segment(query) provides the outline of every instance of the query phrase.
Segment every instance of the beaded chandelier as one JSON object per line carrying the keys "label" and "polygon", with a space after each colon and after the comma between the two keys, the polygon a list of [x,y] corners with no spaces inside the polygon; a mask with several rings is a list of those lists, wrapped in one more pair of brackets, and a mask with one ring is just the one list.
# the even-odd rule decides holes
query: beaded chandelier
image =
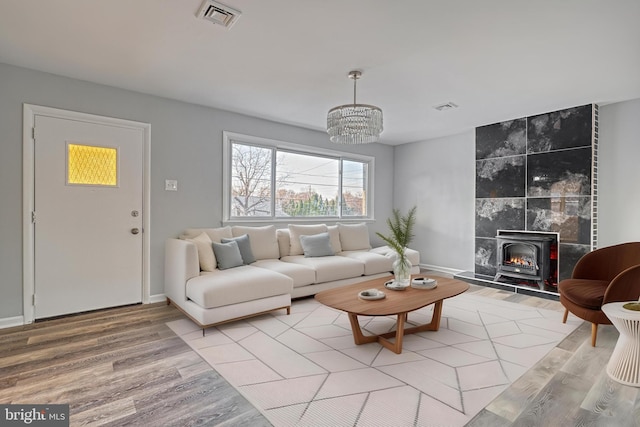
{"label": "beaded chandelier", "polygon": [[327,118],[327,131],[330,137],[331,142],[342,144],[361,144],[370,143],[378,141],[380,134],[383,130],[383,114],[380,108],[372,105],[362,104],[356,104],[356,82],[360,77],[362,72],[355,70],[348,73],[349,78],[354,79],[354,87],[353,104],[340,105],[329,110]]}

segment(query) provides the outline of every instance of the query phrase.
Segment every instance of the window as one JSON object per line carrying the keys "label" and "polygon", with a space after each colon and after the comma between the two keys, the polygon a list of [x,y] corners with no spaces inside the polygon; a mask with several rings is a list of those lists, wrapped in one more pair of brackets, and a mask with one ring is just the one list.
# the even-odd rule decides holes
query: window
{"label": "window", "polygon": [[328,218],[339,219],[372,217],[371,202],[368,194],[373,185],[370,181],[373,158],[275,141],[224,132],[225,169],[225,219],[230,220],[250,219],[254,221],[300,218]]}
{"label": "window", "polygon": [[116,148],[67,143],[67,185],[82,185],[105,186],[114,187],[118,185],[117,181],[118,175],[117,167],[118,163],[118,153]]}
{"label": "window", "polygon": [[247,145],[232,143],[232,156],[231,160],[232,168],[231,182],[232,208],[232,216],[243,217],[266,216],[270,217],[272,211],[270,202],[272,193],[271,189],[272,163],[273,154],[271,149]]}

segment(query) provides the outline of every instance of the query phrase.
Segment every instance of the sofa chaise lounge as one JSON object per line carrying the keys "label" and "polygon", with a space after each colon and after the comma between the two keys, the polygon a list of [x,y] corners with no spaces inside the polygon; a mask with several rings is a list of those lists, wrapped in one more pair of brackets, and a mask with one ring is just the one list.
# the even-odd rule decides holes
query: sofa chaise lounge
{"label": "sofa chaise lounge", "polygon": [[[290,313],[291,299],[312,295],[323,290],[389,275],[395,258],[394,252],[386,246],[371,249],[368,226],[361,224],[322,225],[290,225],[286,228],[277,229],[272,225],[261,227],[238,226],[203,229],[188,229],[178,238],[167,239],[165,249],[165,292],[168,303],[172,303],[193,321],[203,328],[284,308]],[[416,250],[406,249],[414,273],[419,273],[419,254]],[[237,260],[236,245],[242,260]],[[230,265],[227,252],[232,253]]]}

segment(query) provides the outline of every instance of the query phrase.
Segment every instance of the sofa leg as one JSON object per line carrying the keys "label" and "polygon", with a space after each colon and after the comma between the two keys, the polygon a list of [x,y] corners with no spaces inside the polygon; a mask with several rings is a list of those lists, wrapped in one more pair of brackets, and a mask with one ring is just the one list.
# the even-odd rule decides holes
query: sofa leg
{"label": "sofa leg", "polygon": [[594,323],[592,323],[592,328],[591,341],[592,347],[595,347],[596,345],[597,334],[598,324]]}
{"label": "sofa leg", "polygon": [[562,323],[566,323],[568,316],[569,310],[565,308],[565,310],[563,318]]}
{"label": "sofa leg", "polygon": [[286,309],[286,314],[289,315],[290,315],[291,311],[291,306],[288,306]]}

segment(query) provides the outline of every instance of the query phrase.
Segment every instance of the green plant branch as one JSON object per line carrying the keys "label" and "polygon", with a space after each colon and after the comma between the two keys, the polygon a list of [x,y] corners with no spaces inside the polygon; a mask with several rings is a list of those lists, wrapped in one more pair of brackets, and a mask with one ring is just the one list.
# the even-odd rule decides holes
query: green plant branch
{"label": "green plant branch", "polygon": [[407,214],[403,216],[398,209],[394,209],[391,217],[387,219],[387,224],[391,233],[388,235],[384,235],[379,232],[375,232],[384,242],[402,257],[404,256],[404,250],[409,244],[413,240],[414,236],[416,205],[409,210]]}

